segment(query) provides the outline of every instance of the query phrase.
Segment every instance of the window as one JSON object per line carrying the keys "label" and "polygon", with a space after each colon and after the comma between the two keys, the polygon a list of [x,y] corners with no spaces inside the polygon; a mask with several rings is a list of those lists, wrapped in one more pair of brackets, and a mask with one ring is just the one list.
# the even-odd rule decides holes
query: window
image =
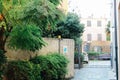
{"label": "window", "polygon": [[101,41],[102,39],[102,34],[98,34],[98,41]]}
{"label": "window", "polygon": [[97,25],[98,27],[102,26],[101,21],[97,21]]}
{"label": "window", "polygon": [[87,22],[87,26],[91,26],[91,21],[89,19]]}
{"label": "window", "polygon": [[87,34],[87,41],[91,41],[92,39],[92,35],[91,34]]}

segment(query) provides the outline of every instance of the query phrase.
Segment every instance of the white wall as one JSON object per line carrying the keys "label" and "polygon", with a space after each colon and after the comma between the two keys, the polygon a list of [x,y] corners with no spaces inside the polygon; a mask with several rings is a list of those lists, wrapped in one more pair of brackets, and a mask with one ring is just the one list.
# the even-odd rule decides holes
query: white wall
{"label": "white wall", "polygon": [[[81,18],[81,23],[85,24],[85,27],[84,32],[82,38],[83,41],[87,41],[87,34],[92,34],[92,41],[97,41],[98,36],[96,35],[98,34],[102,34],[102,41],[106,41],[106,34],[105,30],[107,23],[107,19],[105,18]],[[99,19],[102,23],[102,26],[100,27],[97,26],[97,22]],[[87,20],[90,20],[91,22],[91,27],[88,27],[87,24]]]}

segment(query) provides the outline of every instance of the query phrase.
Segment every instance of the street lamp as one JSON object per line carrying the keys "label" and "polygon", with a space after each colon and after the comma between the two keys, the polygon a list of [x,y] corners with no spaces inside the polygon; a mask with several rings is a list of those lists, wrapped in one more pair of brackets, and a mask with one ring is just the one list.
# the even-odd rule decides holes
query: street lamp
{"label": "street lamp", "polygon": [[60,45],[61,35],[58,35],[58,41],[59,39],[58,46],[59,46],[58,51],[60,54]]}

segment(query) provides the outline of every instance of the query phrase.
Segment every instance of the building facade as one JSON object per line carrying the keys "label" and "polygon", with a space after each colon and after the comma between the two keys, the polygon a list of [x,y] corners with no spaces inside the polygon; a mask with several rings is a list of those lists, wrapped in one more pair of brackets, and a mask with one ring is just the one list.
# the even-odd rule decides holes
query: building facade
{"label": "building facade", "polygon": [[82,22],[85,26],[84,32],[82,38],[82,40],[87,42],[96,41],[106,41],[106,27],[108,22],[106,18],[95,18],[91,17],[89,18],[81,18],[81,24]]}
{"label": "building facade", "polygon": [[85,52],[83,51],[87,52],[92,51],[99,52],[110,53],[110,41],[107,41],[106,30],[108,22],[108,19],[103,17],[97,18],[93,18],[95,17],[91,16],[87,18],[81,18],[81,23],[83,23],[85,27],[84,30],[84,32],[81,38],[82,38],[83,43],[82,46],[82,51]]}

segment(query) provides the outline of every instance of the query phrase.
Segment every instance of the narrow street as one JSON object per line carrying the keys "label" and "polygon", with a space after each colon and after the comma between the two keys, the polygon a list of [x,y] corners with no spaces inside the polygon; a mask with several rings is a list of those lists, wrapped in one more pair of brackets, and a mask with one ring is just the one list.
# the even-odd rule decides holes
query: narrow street
{"label": "narrow street", "polygon": [[75,69],[75,75],[73,79],[70,80],[116,80],[115,77],[115,73],[111,70],[110,65],[110,61],[90,61],[89,64],[86,64],[82,67],[84,68],[79,69]]}

